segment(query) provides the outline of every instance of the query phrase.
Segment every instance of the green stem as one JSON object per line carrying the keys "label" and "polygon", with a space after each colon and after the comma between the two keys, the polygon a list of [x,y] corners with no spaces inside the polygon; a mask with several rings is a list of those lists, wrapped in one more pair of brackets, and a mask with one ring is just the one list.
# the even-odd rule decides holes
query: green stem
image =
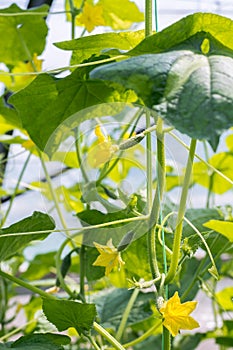
{"label": "green stem", "polygon": [[81,172],[85,182],[88,183],[89,183],[89,179],[84,167],[83,168],[83,163],[82,161],[80,152],[79,147],[80,146],[79,139],[79,133],[78,128],[76,128],[75,135],[75,145],[77,158],[80,168]]}
{"label": "green stem", "polygon": [[[152,205],[152,186],[153,182],[152,175],[152,148],[151,133],[148,133],[146,136],[146,155],[147,165],[146,163],[147,171],[147,200],[148,212],[150,213]],[[150,126],[150,112],[147,108],[146,113],[146,127],[149,128]]]}
{"label": "green stem", "polygon": [[170,350],[171,348],[171,337],[169,332],[167,328],[163,326],[162,342],[162,349],[165,350]]}
{"label": "green stem", "polygon": [[[79,235],[84,231],[94,230],[98,228],[106,227],[111,226],[117,224],[132,222],[137,221],[144,221],[148,220],[149,216],[147,215],[141,215],[141,216],[124,219],[116,220],[100,224],[90,226],[73,228],[62,229],[54,230],[33,231],[28,232],[12,233],[11,236],[24,236],[34,234],[50,233],[54,232],[79,231],[74,234],[70,236],[69,237],[70,240],[75,237]],[[0,234],[0,239],[5,237],[9,237],[9,234]],[[155,226],[160,228],[160,225]]]}
{"label": "green stem", "polygon": [[173,280],[176,274],[177,269],[179,260],[181,239],[182,237],[183,219],[185,214],[186,208],[186,204],[187,198],[190,182],[194,157],[196,146],[197,141],[193,138],[191,141],[189,154],[185,173],[180,202],[177,218],[175,231],[174,235],[173,246],[173,254],[171,258],[171,261],[168,273],[166,277],[165,284],[167,284]]}
{"label": "green stem", "polygon": [[156,235],[155,229],[159,219],[160,213],[160,207],[163,196],[165,181],[165,157],[164,142],[163,123],[161,118],[158,118],[157,125],[156,133],[157,137],[157,185],[155,195],[149,220],[148,243],[148,248],[149,262],[152,275],[152,279],[155,279],[160,276],[157,259],[156,252],[156,238],[155,233]]}
{"label": "green stem", "polygon": [[75,23],[76,13],[75,8],[73,2],[73,0],[69,0],[69,2],[71,13],[71,38],[74,39],[75,37]]}
{"label": "green stem", "polygon": [[211,262],[212,262],[212,268],[213,266],[216,272],[217,275],[217,267],[215,263],[215,261],[213,257],[210,249],[206,241],[199,230],[185,217],[184,218],[184,219],[188,224],[197,234],[200,238],[205,247]]}
{"label": "green stem", "polygon": [[[195,154],[195,157],[208,167],[210,169],[216,173],[228,182],[233,185],[233,180],[228,177],[220,171],[206,161],[201,157],[199,155]],[[170,131],[168,131],[169,134],[185,148],[189,151],[190,149],[190,147],[183,142],[179,137]]]}
{"label": "green stem", "polygon": [[145,0],[145,35],[146,37],[151,35],[152,33],[152,19],[153,15],[152,6],[152,0]]}
{"label": "green stem", "polygon": [[207,197],[206,208],[209,208],[210,206],[210,201],[212,193],[213,183],[214,177],[213,175],[215,174],[211,174],[209,177],[209,181],[208,192]]}
{"label": "green stem", "polygon": [[36,287],[18,278],[0,270],[0,276],[1,276],[5,279],[9,280],[27,289],[28,290],[32,291],[34,293],[39,295],[44,298],[56,299],[57,298],[52,295],[51,295]]}
{"label": "green stem", "polygon": [[57,198],[56,194],[54,190],[52,182],[50,176],[48,172],[44,161],[40,151],[38,149],[38,151],[40,155],[40,159],[44,173],[45,173],[46,180],[48,184],[49,190],[58,214],[60,221],[63,227],[64,229],[65,227],[68,237],[70,234],[68,230],[67,232],[67,225],[61,211]]}
{"label": "green stem", "polygon": [[110,334],[100,325],[98,323],[94,322],[93,325],[94,330],[104,337],[109,343],[113,345],[115,349],[120,350],[125,350],[125,348]]}
{"label": "green stem", "polygon": [[156,324],[153,326],[139,337],[136,339],[132,341],[125,344],[124,345],[125,348],[131,347],[137,344],[138,344],[146,339],[153,334],[155,330],[161,326],[162,322],[157,324]]}
{"label": "green stem", "polygon": [[157,33],[158,31],[158,15],[157,4],[157,0],[154,0],[154,5],[155,19],[155,29]]}
{"label": "green stem", "polygon": [[122,55],[119,55],[101,60],[78,64],[71,65],[53,69],[45,71],[31,72],[24,72],[14,73],[2,71],[0,72],[0,76],[35,76],[45,74],[56,74],[60,73],[64,71],[70,71],[70,69],[74,68],[78,68],[91,66],[94,65],[98,65],[102,63],[105,63],[118,60],[119,59],[125,59],[125,57],[122,53]]}
{"label": "green stem", "polygon": [[[111,166],[106,169],[103,167],[100,172],[99,178],[97,179],[96,183],[97,187],[102,181],[112,170],[114,168],[121,158],[121,154],[122,155],[124,151],[121,151],[119,155],[116,159],[112,164]],[[124,136],[132,124],[134,119],[136,119],[136,120],[132,129],[130,133],[129,138],[132,136],[136,128],[138,122],[141,117],[143,110],[140,108],[133,117],[132,119],[125,129],[124,129],[119,138],[121,140]]]}
{"label": "green stem", "polygon": [[85,301],[85,274],[86,256],[86,250],[84,245],[82,243],[79,256],[80,258],[80,296],[83,301]]}
{"label": "green stem", "polygon": [[67,238],[61,245],[59,248],[55,257],[55,262],[56,266],[57,276],[59,280],[61,286],[72,299],[74,299],[76,298],[76,294],[71,291],[67,284],[66,284],[61,272],[61,263],[62,265],[61,256],[63,251],[65,247],[69,242],[70,244],[70,238]]}
{"label": "green stem", "polygon": [[85,336],[93,346],[95,350],[101,350],[97,343],[95,342],[94,338],[90,335],[85,335]]}
{"label": "green stem", "polygon": [[0,342],[2,342],[14,335],[18,333],[31,324],[35,323],[35,319],[33,319],[29,321],[23,325],[14,329],[6,334],[4,336],[0,337]]}
{"label": "green stem", "polygon": [[9,214],[13,204],[15,198],[21,181],[28,164],[31,156],[31,154],[30,152],[26,160],[27,161],[25,161],[20,174],[15,187],[13,195],[11,197],[9,205],[2,221],[2,225],[4,224]]}
{"label": "green stem", "polygon": [[134,290],[127,305],[122,317],[121,322],[119,326],[118,330],[116,334],[116,338],[119,342],[120,341],[124,332],[127,321],[132,308],[137,298],[140,291],[140,289],[134,289]]}

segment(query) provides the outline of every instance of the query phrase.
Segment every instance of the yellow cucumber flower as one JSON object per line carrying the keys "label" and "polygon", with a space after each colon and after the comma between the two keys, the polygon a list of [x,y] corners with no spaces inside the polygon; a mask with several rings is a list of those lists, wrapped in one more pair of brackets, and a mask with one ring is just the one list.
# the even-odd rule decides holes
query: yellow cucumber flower
{"label": "yellow cucumber flower", "polygon": [[79,23],[84,25],[88,32],[92,32],[95,28],[96,26],[100,26],[105,25],[104,19],[103,16],[103,7],[100,5],[94,5],[87,2],[86,1],[82,13],[78,18]]}
{"label": "yellow cucumber flower", "polygon": [[97,137],[97,141],[98,145],[97,145],[92,149],[90,150],[89,157],[89,161],[91,165],[91,166],[96,167],[100,166],[100,165],[105,163],[110,160],[113,154],[118,150],[118,146],[112,144],[111,139],[103,134],[99,125],[97,125],[95,129],[95,133]]}
{"label": "yellow cucumber flower", "polygon": [[93,266],[101,266],[105,267],[105,275],[108,276],[111,271],[112,271],[114,267],[121,268],[121,266],[125,264],[121,257],[120,253],[117,249],[113,244],[111,238],[107,243],[107,245],[102,245],[95,242],[93,242],[94,245],[100,254],[97,258],[93,264]]}
{"label": "yellow cucumber flower", "polygon": [[197,303],[196,301],[191,301],[181,304],[178,292],[174,292],[176,293],[167,301],[163,305],[159,310],[163,317],[163,324],[169,331],[173,337],[177,335],[180,329],[191,330],[200,326],[198,322],[189,315],[196,307]]}

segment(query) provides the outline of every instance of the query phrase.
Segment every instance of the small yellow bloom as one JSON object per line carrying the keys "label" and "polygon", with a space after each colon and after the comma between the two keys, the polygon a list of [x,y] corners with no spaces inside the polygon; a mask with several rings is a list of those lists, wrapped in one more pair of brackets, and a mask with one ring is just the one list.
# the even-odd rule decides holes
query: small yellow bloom
{"label": "small yellow bloom", "polygon": [[93,167],[97,167],[100,165],[105,163],[110,160],[113,154],[118,150],[118,146],[112,144],[111,139],[103,134],[99,125],[97,125],[95,129],[95,133],[97,137],[98,146],[95,146],[95,148],[91,149],[89,153],[89,162]]}
{"label": "small yellow bloom", "polygon": [[103,16],[103,9],[101,5],[94,5],[87,2],[86,1],[82,13],[78,19],[79,23],[84,25],[88,32],[92,32],[95,28],[97,26],[101,26],[105,24]]}
{"label": "small yellow bloom", "polygon": [[200,326],[199,323],[190,316],[188,315],[196,308],[197,302],[195,301],[191,301],[181,304],[178,292],[174,292],[176,293],[167,301],[164,304],[159,310],[163,316],[164,319],[163,324],[170,332],[174,337],[178,334],[180,329],[191,330]]}
{"label": "small yellow bloom", "polygon": [[121,257],[120,252],[118,252],[117,248],[113,246],[112,239],[110,239],[107,243],[107,245],[102,245],[95,242],[93,242],[94,245],[100,254],[97,258],[93,264],[93,266],[101,266],[105,267],[105,275],[108,276],[111,271],[112,271],[114,267],[118,267],[120,269],[121,266],[125,264]]}

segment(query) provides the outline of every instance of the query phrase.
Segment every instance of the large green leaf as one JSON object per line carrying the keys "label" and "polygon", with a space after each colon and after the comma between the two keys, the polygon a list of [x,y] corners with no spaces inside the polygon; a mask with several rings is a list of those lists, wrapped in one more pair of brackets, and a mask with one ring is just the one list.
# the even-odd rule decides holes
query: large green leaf
{"label": "large green leaf", "polygon": [[[92,70],[91,77],[116,82],[124,86],[128,89],[133,89],[148,107],[154,108],[158,113],[162,117],[182,132],[187,134],[191,137],[197,139],[207,139],[215,150],[217,146],[219,138],[222,132],[233,125],[233,93],[232,89],[233,77],[233,58],[220,55],[211,55],[207,56],[200,53],[195,53],[190,50],[177,50],[159,54],[149,54],[135,57],[119,62],[100,67]],[[201,46],[199,34],[197,40]]]}
{"label": "large green leaf", "polygon": [[[39,212],[34,212],[32,216],[26,218],[6,228],[1,229],[0,232],[0,261],[6,260],[10,257],[15,255],[18,251],[24,247],[30,242],[34,240],[39,240],[43,239],[47,237],[49,233],[37,233],[25,235],[20,235],[20,233],[34,232],[38,232],[48,230],[54,230],[55,226],[53,219],[49,215]],[[19,235],[12,235],[16,233]],[[5,237],[1,237],[3,235]]]}
{"label": "large green leaf", "polygon": [[[136,46],[144,37],[144,29],[139,31],[133,32],[132,31],[115,33],[113,32],[87,36],[67,41],[55,43],[58,48],[65,50],[71,50],[73,51],[71,60],[71,64],[77,64],[90,57],[93,55],[97,55],[104,54],[107,50],[107,54],[111,53],[110,49],[114,49],[129,50]],[[115,50],[111,52],[115,53]]]}
{"label": "large green leaf", "polygon": [[96,309],[94,304],[82,304],[78,302],[66,300],[59,300],[43,299],[43,310],[48,320],[56,326],[59,331],[64,331],[70,327],[74,327],[80,334],[84,331],[89,331],[93,324],[94,320],[96,316]]}
{"label": "large green leaf", "polygon": [[67,125],[62,124],[66,119],[77,112],[82,111],[73,121],[75,126],[87,119],[95,118],[97,116],[93,113],[87,113],[86,108],[108,102],[126,101],[130,100],[132,96],[124,93],[121,88],[120,92],[103,81],[93,80],[86,80],[84,76],[86,70],[77,69],[70,75],[64,78],[58,79],[45,74],[39,76],[29,85],[24,89],[15,94],[10,98],[10,102],[15,106],[19,113],[24,127],[28,132],[31,138],[42,151],[44,149],[50,137],[59,126],[63,125],[63,128],[58,129],[54,136],[56,140],[56,147],[53,142],[51,146],[47,145],[46,152],[52,154],[54,150],[67,132],[71,130],[70,120]]}
{"label": "large green leaf", "polygon": [[38,333],[36,334],[32,334],[24,336],[23,336],[17,340],[12,344],[11,344],[10,348],[21,350],[45,350],[43,349],[50,350],[62,350],[65,348],[61,345],[66,345],[70,343],[70,339],[68,336],[56,334],[46,333]]}
{"label": "large green leaf", "polygon": [[[169,49],[182,43],[196,34],[200,32],[204,32],[209,33],[215,38],[224,46],[232,50],[233,50],[233,22],[231,19],[218,15],[210,13],[195,13],[188,16],[171,25],[160,32],[146,38],[127,54],[134,55],[139,55],[147,53],[158,53],[166,51]],[[199,49],[198,45],[195,47]],[[193,49],[195,46],[193,44]]]}
{"label": "large green leaf", "polygon": [[[105,327],[110,328],[117,329],[121,320],[124,311],[133,292],[126,289],[118,288],[120,289],[108,290],[102,292],[98,295],[93,297],[95,301],[98,314],[101,324]],[[154,300],[154,293],[140,293],[137,298],[132,309],[127,321],[127,326],[132,325],[150,317],[152,313],[150,305],[150,300]]]}
{"label": "large green leaf", "polygon": [[[15,3],[8,8],[0,10],[0,33],[2,33],[0,41],[0,62],[4,62],[6,64],[15,64],[19,61],[28,61],[34,53],[40,55],[43,51],[48,30],[44,19],[45,15],[39,13],[47,13],[48,9],[47,5],[28,11],[34,15],[21,14],[26,11],[19,8]],[[7,35],[2,34],[7,32]]]}

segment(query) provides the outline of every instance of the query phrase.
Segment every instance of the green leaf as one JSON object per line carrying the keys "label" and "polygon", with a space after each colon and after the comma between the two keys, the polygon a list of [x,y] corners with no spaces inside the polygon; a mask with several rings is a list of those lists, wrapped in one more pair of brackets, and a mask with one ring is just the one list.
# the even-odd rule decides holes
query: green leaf
{"label": "green leaf", "polygon": [[[93,296],[95,301],[98,314],[100,318],[100,322],[104,327],[108,328],[117,329],[121,320],[124,311],[133,292],[126,289],[120,288],[118,289],[112,289],[101,292],[97,296]],[[127,326],[130,326],[150,317],[152,313],[150,306],[150,301],[154,299],[154,293],[140,293],[135,301],[134,306],[131,312],[127,321]]]}
{"label": "green leaf", "polygon": [[[86,231],[83,238],[83,242],[86,246],[86,276],[89,281],[96,280],[104,276],[105,274],[105,268],[98,266],[94,266],[92,265],[97,258],[99,254],[98,250],[93,246],[93,241],[105,245],[111,237],[116,248],[122,239],[130,230],[134,230],[135,233],[137,228],[135,223],[129,223],[127,224],[117,224],[109,226],[109,227]],[[127,210],[121,210],[114,212],[105,214],[99,211],[92,209],[94,210],[86,210],[78,213],[77,216],[81,221],[82,226],[95,225],[128,218],[133,217],[132,213],[128,213]]]}
{"label": "green leaf", "polygon": [[[121,101],[130,101],[132,96],[125,92],[116,90],[115,88],[104,82],[96,80],[85,80],[84,76],[86,69],[76,69],[72,74],[64,78],[57,79],[45,74],[39,76],[29,85],[24,89],[15,94],[10,98],[10,102],[15,106],[19,113],[24,127],[27,131],[31,138],[40,149],[51,155],[63,139],[72,128],[72,122],[74,127],[87,119],[95,118],[96,116],[93,110],[84,110],[88,107],[106,103]],[[79,111],[81,112],[71,120],[67,121],[67,126],[64,121]],[[49,140],[49,138],[51,143],[47,144]],[[135,100],[135,96],[132,98]],[[53,133],[53,137],[50,138]]]}
{"label": "green leaf", "polygon": [[67,335],[63,335],[47,333],[42,334],[38,333],[36,334],[32,334],[24,336],[23,336],[11,344],[10,348],[21,350],[25,349],[30,350],[44,350],[46,347],[46,350],[62,350],[65,348],[61,345],[66,345],[70,343],[70,339]]}
{"label": "green leaf", "polygon": [[31,281],[35,280],[38,280],[42,278],[50,272],[52,268],[55,268],[55,259],[56,251],[52,252],[50,252],[36,255],[33,259],[29,264],[29,266],[25,272],[20,276],[23,278]]}
{"label": "green leaf", "polygon": [[[178,46],[170,48],[170,51],[158,54],[147,54],[130,58],[130,59],[97,68],[92,71],[91,77],[116,82],[126,87],[124,88],[134,90],[147,106],[155,109],[161,117],[165,119],[179,130],[184,133],[195,139],[205,139],[209,141],[214,150],[217,148],[219,137],[223,131],[229,128],[233,124],[232,111],[233,96],[231,87],[233,79],[233,52],[225,47],[209,33],[203,32],[199,32]],[[209,39],[210,47],[208,54],[203,54],[202,49],[202,42]],[[150,50],[153,52],[153,45]],[[183,30],[186,31],[184,26]]]}
{"label": "green leaf", "polygon": [[211,220],[209,221],[204,223],[203,226],[218,232],[222,235],[229,239],[230,242],[233,242],[233,222],[229,222],[216,220]]}
{"label": "green leaf", "polygon": [[227,287],[225,288],[219,292],[218,291],[215,295],[217,301],[224,310],[233,310],[233,287]]}
{"label": "green leaf", "polygon": [[103,17],[106,25],[111,27],[115,30],[120,29],[126,29],[130,28],[133,23],[138,22],[142,22],[144,19],[144,15],[140,11],[135,3],[129,0],[114,0],[116,1],[108,0],[99,0],[98,5],[102,5],[103,11]]}
{"label": "green leaf", "polygon": [[[230,19],[216,14],[208,13],[195,13],[188,16],[171,25],[160,32],[157,33],[146,38],[130,52],[126,54],[139,55],[147,53],[158,53],[163,52],[182,43],[196,34],[200,32],[204,32],[208,33],[221,43],[220,44],[232,50],[233,50],[233,21]],[[199,49],[198,45],[193,45],[193,49],[194,48]],[[193,44],[189,42],[189,46]]]}
{"label": "green leaf", "polygon": [[94,320],[96,316],[96,309],[94,304],[82,304],[78,302],[66,300],[59,300],[43,299],[43,310],[48,320],[56,326],[59,331],[64,331],[70,327],[74,327],[79,333],[90,330],[93,324]]}
{"label": "green leaf", "polygon": [[[211,219],[214,220],[220,220],[223,218],[222,217],[217,209],[211,208],[196,208],[192,209],[188,209],[185,214],[185,217],[202,233],[203,231],[207,231],[208,230],[203,230],[203,225],[206,221]],[[195,234],[196,236],[196,233],[193,229],[193,228],[189,226],[187,222],[184,221],[183,226],[183,235],[184,237],[188,237]],[[173,230],[176,227],[172,225]],[[174,224],[175,226],[175,222],[174,220]]]}
{"label": "green leaf", "polygon": [[223,337],[216,337],[216,344],[218,344],[224,346],[226,348],[232,349],[233,339],[233,337],[227,336]]}
{"label": "green leaf", "polygon": [[[34,212],[32,216],[26,218],[6,228],[0,229],[0,261],[6,260],[10,257],[15,255],[18,251],[25,247],[28,243],[34,240],[39,240],[43,239],[47,237],[49,233],[39,233],[40,231],[49,230],[54,230],[55,226],[53,219],[49,215],[39,212]],[[24,235],[19,233],[26,233],[27,232],[39,232],[32,234]],[[5,237],[1,237],[1,235],[8,235]],[[20,235],[12,235],[16,233]]]}
{"label": "green leaf", "polygon": [[[209,189],[210,188],[212,192],[219,194],[223,194],[224,193],[232,188],[232,184],[230,183],[221,176],[212,170],[208,169],[210,168],[202,162],[196,162],[193,166],[193,181]],[[207,162],[233,181],[233,154],[226,152],[222,152],[212,156]]]}
{"label": "green leaf", "polygon": [[[44,17],[46,15],[36,14],[38,12],[48,13],[48,5],[42,6],[32,10],[27,10],[28,13],[33,13],[36,15],[22,15],[22,13],[26,11],[21,9],[15,3],[8,8],[0,10],[0,31],[2,33],[7,33],[7,35],[1,35],[0,46],[0,62],[4,62],[6,64],[15,64],[19,61],[28,61],[35,54],[40,55],[44,49],[45,45],[45,41],[48,30]],[[19,15],[10,16],[10,14],[17,14]],[[9,17],[5,15],[9,13]],[[5,16],[1,16],[2,13]]]}
{"label": "green leaf", "polygon": [[186,334],[179,335],[174,339],[173,346],[174,350],[181,350],[186,349],[193,350],[197,349],[198,344],[204,339],[205,339],[205,333],[197,333],[193,335],[184,335]]}
{"label": "green leaf", "polygon": [[[107,53],[109,55],[111,55],[111,49],[131,50],[135,46],[145,37],[144,30],[124,32],[114,33],[115,32],[92,35],[75,39],[68,41],[59,42],[54,44],[57,47],[64,50],[71,50],[73,51],[71,60],[71,64],[79,64],[93,55],[99,55]],[[112,51],[115,56],[116,51]]]}
{"label": "green leaf", "polygon": [[8,131],[16,128],[21,129],[22,127],[21,121],[19,117],[17,112],[13,109],[6,106],[3,100],[3,98],[1,98],[0,101],[0,134],[3,134]]}

